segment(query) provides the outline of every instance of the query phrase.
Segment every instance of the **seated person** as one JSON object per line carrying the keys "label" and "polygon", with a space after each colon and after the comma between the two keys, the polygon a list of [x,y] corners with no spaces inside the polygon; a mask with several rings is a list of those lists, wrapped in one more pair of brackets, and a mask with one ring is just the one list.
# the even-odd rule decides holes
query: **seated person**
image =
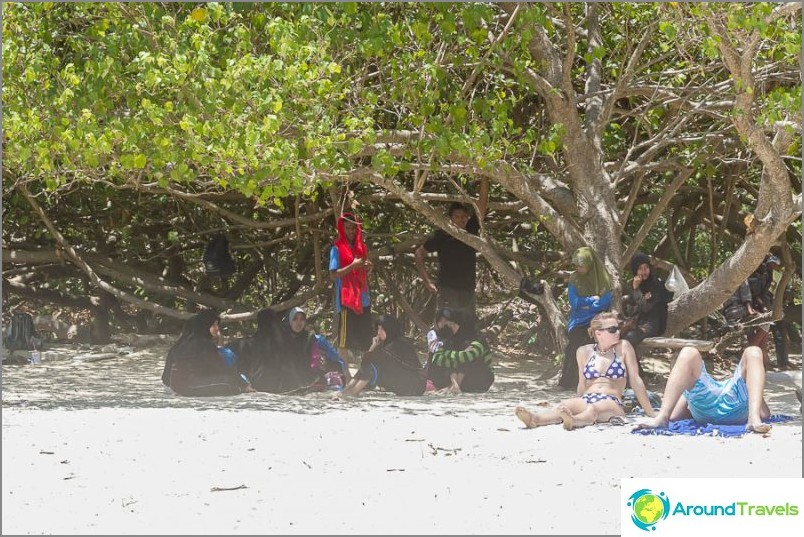
{"label": "seated person", "polygon": [[492,367],[493,358],[488,342],[476,327],[476,319],[472,312],[444,307],[436,312],[436,331],[443,345],[432,353],[428,365],[428,375],[434,386],[441,393],[480,393],[488,391],[495,379]]}
{"label": "seated person", "polygon": [[286,340],[286,351],[285,372],[291,378],[295,378],[298,386],[309,386],[313,389],[321,389],[329,385],[336,386],[342,386],[350,374],[346,363],[332,345],[324,336],[306,328],[307,317],[305,311],[299,307],[293,307],[287,317],[288,336]]}
{"label": "seated person", "polygon": [[215,311],[207,310],[196,315],[187,322],[180,338],[169,350],[162,376],[163,383],[181,395],[190,396],[208,396],[231,395],[251,390],[247,381],[239,376],[236,368],[228,366],[220,354],[216,341],[219,336],[219,316]]}
{"label": "seated person", "polygon": [[[631,261],[631,269],[633,276],[631,288],[631,301],[635,307],[635,313],[623,326],[622,338],[630,342],[635,351],[637,347],[645,338],[663,335],[666,326],[668,306],[670,294],[665,288],[663,279],[653,274],[649,257],[641,252],[636,252]],[[640,376],[643,372],[638,354],[637,354]]]}
{"label": "seated person", "polygon": [[666,428],[673,421],[692,418],[697,422],[718,425],[746,424],[746,430],[761,433],[769,432],[771,426],[761,421],[770,417],[770,411],[764,399],[765,371],[761,348],[749,345],[744,351],[740,361],[731,377],[718,381],[709,376],[700,353],[697,349],[688,346],[682,349],[670,373],[663,397],[661,408],[649,424],[640,424],[635,428]]}
{"label": "seated person", "polygon": [[281,373],[280,358],[281,354],[280,350],[284,342],[284,334],[281,324],[281,320],[274,310],[267,308],[257,312],[257,330],[253,336],[232,341],[229,346],[238,357],[237,364],[238,370],[248,378],[254,390],[261,392],[274,393],[282,393],[284,388]]}
{"label": "seated person", "polygon": [[615,417],[625,416],[622,400],[627,379],[630,383],[640,405],[648,416],[654,416],[654,411],[650,403],[647,391],[639,374],[634,349],[628,341],[620,339],[617,311],[598,313],[591,321],[589,331],[595,343],[580,347],[576,352],[576,359],[579,372],[577,390],[578,397],[562,400],[554,409],[533,413],[522,407],[516,407],[515,415],[529,428],[546,425],[563,423],[563,427],[568,430],[608,421]]}
{"label": "seated person", "polygon": [[423,395],[426,387],[426,377],[417,353],[411,341],[403,335],[401,328],[397,319],[389,315],[381,315],[377,322],[377,333],[368,352],[363,356],[360,369],[341,393],[345,396],[356,396],[367,387],[380,387],[399,395]]}

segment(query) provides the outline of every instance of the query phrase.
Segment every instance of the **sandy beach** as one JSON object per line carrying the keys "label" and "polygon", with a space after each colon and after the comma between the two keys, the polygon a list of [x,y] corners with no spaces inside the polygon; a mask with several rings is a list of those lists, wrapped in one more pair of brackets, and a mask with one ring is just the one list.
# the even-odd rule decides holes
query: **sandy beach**
{"label": "sandy beach", "polygon": [[37,366],[3,366],[2,459],[3,534],[448,534],[617,534],[620,530],[620,478],[629,477],[802,477],[802,427],[794,387],[801,385],[801,373],[769,373],[767,392],[772,412],[793,415],[797,420],[775,425],[769,435],[748,435],[738,439],[711,437],[647,437],[630,433],[631,426],[598,425],[567,433],[559,425],[526,431],[512,413],[515,406],[557,401],[568,393],[555,390],[553,374],[537,361],[499,363],[496,384],[487,395],[401,397],[375,392],[347,402],[333,402],[329,392],[298,398],[252,393],[230,398],[190,399],[173,396],[159,382],[165,348],[156,347],[97,362],[71,359],[69,349]]}

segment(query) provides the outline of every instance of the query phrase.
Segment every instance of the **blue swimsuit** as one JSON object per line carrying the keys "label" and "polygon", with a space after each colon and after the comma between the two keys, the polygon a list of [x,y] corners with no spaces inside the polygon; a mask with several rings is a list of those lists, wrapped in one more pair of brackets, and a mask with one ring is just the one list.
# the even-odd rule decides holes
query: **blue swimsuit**
{"label": "blue swimsuit", "polygon": [[[597,346],[595,346],[592,354],[584,367],[583,374],[586,379],[590,380],[598,378],[602,378],[617,379],[624,378],[626,373],[625,364],[620,360],[615,351],[613,360],[604,375],[600,375],[595,367],[595,363],[597,355]],[[612,400],[622,407],[623,405],[620,399],[613,395],[598,393],[588,393],[581,396],[589,405],[604,400]]]}

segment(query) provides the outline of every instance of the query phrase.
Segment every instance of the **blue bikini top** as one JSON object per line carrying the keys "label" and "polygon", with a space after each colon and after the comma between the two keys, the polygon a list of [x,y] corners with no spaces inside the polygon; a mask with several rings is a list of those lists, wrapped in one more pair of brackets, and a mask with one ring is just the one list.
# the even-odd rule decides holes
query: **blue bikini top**
{"label": "blue bikini top", "polygon": [[589,380],[602,377],[612,379],[617,379],[625,377],[626,371],[624,363],[618,358],[616,351],[614,353],[614,357],[609,367],[606,371],[604,375],[601,376],[595,367],[598,350],[597,346],[595,344],[593,352],[587,362],[583,372],[585,378]]}

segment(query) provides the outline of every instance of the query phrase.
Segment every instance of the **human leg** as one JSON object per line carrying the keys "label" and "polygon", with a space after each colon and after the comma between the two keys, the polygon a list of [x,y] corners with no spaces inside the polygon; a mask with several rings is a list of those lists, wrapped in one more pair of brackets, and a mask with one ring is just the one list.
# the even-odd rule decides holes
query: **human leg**
{"label": "human leg", "polygon": [[365,379],[361,379],[353,378],[347,385],[340,393],[344,396],[357,396],[369,385],[369,380]]}
{"label": "human leg", "polygon": [[739,367],[741,371],[741,376],[745,381],[748,393],[748,414],[747,429],[758,432],[766,432],[771,428],[767,424],[763,424],[762,420],[770,416],[769,408],[764,399],[765,371],[762,349],[754,346],[745,349],[742,355]]}
{"label": "human leg", "polygon": [[688,410],[684,396],[684,392],[694,386],[701,373],[702,368],[704,367],[703,360],[699,351],[692,347],[684,347],[679,354],[669,376],[662,399],[662,406],[651,424],[642,424],[640,427],[666,427],[671,419],[675,420],[680,418]]}
{"label": "human leg", "polygon": [[551,409],[541,410],[537,412],[530,412],[525,408],[520,406],[515,409],[516,416],[524,423],[527,428],[532,428],[546,425],[562,423],[562,419],[559,410],[560,408],[564,408],[571,413],[573,412],[578,413],[582,412],[589,405],[582,399],[577,397],[562,401],[559,405]]}
{"label": "human leg", "polygon": [[559,405],[558,412],[562,419],[563,425],[566,430],[570,430],[598,423],[606,422],[614,416],[625,416],[622,406],[610,399],[604,399],[592,404],[588,404],[584,410],[574,415],[566,405]]}

